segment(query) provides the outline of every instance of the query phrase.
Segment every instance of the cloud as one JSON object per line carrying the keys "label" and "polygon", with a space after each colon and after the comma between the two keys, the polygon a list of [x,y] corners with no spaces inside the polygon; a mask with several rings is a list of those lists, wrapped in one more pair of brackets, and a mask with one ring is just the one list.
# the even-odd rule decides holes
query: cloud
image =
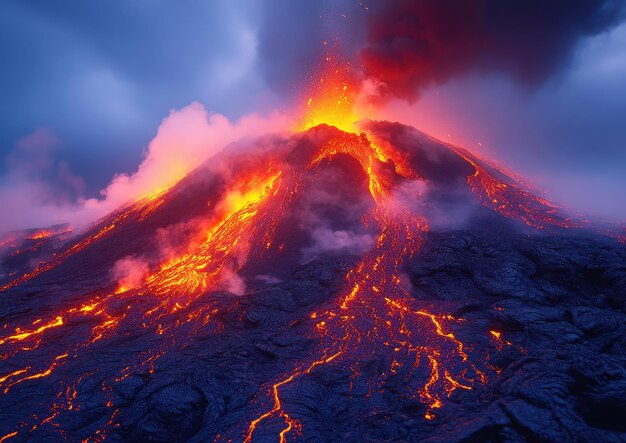
{"label": "cloud", "polygon": [[84,189],[84,181],[72,173],[68,165],[56,158],[57,153],[63,149],[63,143],[51,130],[40,128],[16,142],[14,150],[10,152],[4,160],[7,171],[0,179],[0,205],[5,216],[0,218],[0,231],[29,227],[36,227],[39,223],[52,224],[60,212],[71,209],[72,202],[81,195]]}
{"label": "cloud", "polygon": [[303,262],[307,262],[320,255],[331,252],[345,254],[359,254],[372,248],[375,243],[375,239],[372,235],[344,230],[334,230],[325,227],[321,227],[313,230],[310,234],[313,243],[310,247],[303,248],[302,252],[303,256]]}
{"label": "cloud", "polygon": [[[102,190],[100,198],[66,198],[61,201],[52,198],[58,191],[59,186],[80,188],[80,180],[71,174],[66,165],[55,161],[51,153],[53,148],[61,142],[49,132],[38,131],[18,142],[16,149],[7,159],[9,171],[0,195],[0,205],[8,205],[16,216],[0,224],[0,229],[8,229],[40,226],[64,222],[69,222],[76,226],[83,226],[105,215],[125,203],[165,189],[221,150],[226,145],[244,137],[255,136],[268,132],[281,132],[289,127],[288,119],[276,113],[266,117],[254,114],[247,115],[234,122],[220,114],[209,114],[202,104],[195,102],[179,110],[173,110],[161,123],[156,135],[147,148],[142,162],[134,173],[115,175],[108,186]],[[48,188],[54,191],[41,195],[42,190]],[[52,176],[50,170],[56,171]]]}
{"label": "cloud", "polygon": [[31,134],[24,137],[17,142],[14,150],[6,157],[5,162],[9,172],[6,178],[9,183],[21,185],[29,181],[34,181],[41,186],[45,184],[48,189],[43,189],[42,199],[47,200],[53,199],[62,203],[68,200],[73,193],[81,192],[85,186],[82,179],[72,174],[66,162],[56,160],[55,155],[56,151],[63,148],[63,143],[54,133],[45,128],[39,128]]}
{"label": "cloud", "polygon": [[620,22],[625,10],[624,3],[618,0],[605,0],[597,1],[577,0],[564,3],[533,0],[514,2],[503,2],[499,0],[470,0],[462,2],[448,2],[437,0],[383,2],[373,5],[368,25],[367,43],[360,53],[366,77],[378,86],[378,94],[384,99],[395,97],[415,102],[423,88],[433,84],[441,84],[471,71],[500,72],[527,86],[537,86],[567,66],[574,50],[582,39],[606,31]]}

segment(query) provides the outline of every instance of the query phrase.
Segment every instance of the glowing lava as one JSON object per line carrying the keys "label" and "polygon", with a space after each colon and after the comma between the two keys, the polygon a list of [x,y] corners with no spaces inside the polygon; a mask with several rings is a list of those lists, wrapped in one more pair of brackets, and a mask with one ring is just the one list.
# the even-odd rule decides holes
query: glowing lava
{"label": "glowing lava", "polygon": [[[412,399],[421,400],[423,420],[435,420],[450,394],[474,389],[493,373],[485,354],[476,355],[454,333],[461,321],[415,298],[403,274],[404,264],[419,253],[429,222],[397,194],[401,185],[423,182],[394,146],[377,146],[367,134],[354,134],[356,88],[349,78],[349,67],[343,66],[330,57],[322,79],[306,101],[306,116],[297,130],[306,130],[324,122],[344,131],[328,130],[333,136],[310,152],[281,152],[260,156],[254,167],[227,181],[210,214],[197,221],[199,232],[182,251],[153,267],[137,285],[120,284],[86,293],[75,302],[50,314],[48,318],[35,318],[25,327],[5,327],[0,342],[2,361],[31,361],[27,356],[36,354],[32,364],[12,364],[0,377],[0,387],[5,395],[46,378],[67,365],[74,378],[63,382],[46,416],[34,414],[16,424],[13,432],[0,438],[0,442],[47,425],[55,427],[76,407],[79,388],[93,373],[80,370],[82,360],[103,349],[107,338],[130,331],[141,331],[155,339],[155,348],[142,350],[120,366],[117,375],[101,382],[104,415],[101,428],[91,438],[100,442],[115,425],[120,409],[111,398],[112,387],[140,369],[150,374],[159,358],[170,350],[183,348],[196,334],[209,332],[219,333],[218,310],[205,296],[217,289],[230,290],[233,301],[241,290],[239,273],[252,257],[259,260],[270,250],[282,252],[284,246],[273,248],[277,226],[300,191],[303,178],[327,166],[335,157],[344,156],[356,161],[367,180],[372,207],[362,222],[377,229],[376,243],[346,275],[339,294],[309,315],[310,337],[314,342],[305,360],[284,367],[282,376],[267,383],[248,407],[250,420],[238,423],[216,440],[253,442],[256,433],[271,423],[280,422],[279,441],[285,443],[306,431],[306,425],[280,394],[291,385],[305,382],[319,372],[335,368],[351,371],[349,394],[358,401],[381,396],[386,382],[393,381]],[[550,205],[514,183],[505,183],[497,172],[463,149],[451,148],[476,169],[467,184],[485,206],[535,227],[570,226]],[[142,222],[168,202],[168,192],[159,191],[115,212],[73,245],[36,269],[5,284],[0,291],[20,285],[63,263],[67,258],[115,234],[116,229],[129,220]],[[502,347],[506,342],[497,331],[484,331]],[[367,376],[363,366],[377,364],[376,376]],[[304,165],[291,162],[295,154],[306,155]],[[45,352],[52,340],[63,352]]]}
{"label": "glowing lava", "polygon": [[306,100],[305,112],[301,124],[295,129],[303,131],[322,124],[328,124],[347,132],[353,132],[355,122],[361,118],[354,109],[358,92],[357,83],[350,75],[351,71],[349,64],[339,62],[336,56],[329,52],[325,57],[325,63],[316,85],[313,81],[313,86]]}
{"label": "glowing lava", "polygon": [[569,228],[574,227],[583,227],[583,225],[563,217],[558,213],[558,208],[547,201],[534,195],[523,188],[521,184],[517,183],[506,174],[493,165],[479,159],[466,150],[455,146],[448,145],[475,168],[475,173],[468,177],[467,182],[471,189],[480,199],[483,205],[491,208],[506,217],[522,221],[532,227],[540,229],[551,227]]}
{"label": "glowing lava", "polygon": [[[376,380],[358,380],[361,371],[355,369],[353,384],[364,383],[374,386],[368,394],[382,386],[382,380],[392,377],[413,388],[412,395],[421,399],[428,406],[424,416],[428,420],[435,418],[435,411],[443,406],[443,400],[458,388],[470,390],[474,384],[487,381],[484,372],[469,361],[463,345],[443,324],[456,321],[451,316],[434,314],[419,305],[402,284],[402,264],[417,253],[423,241],[422,235],[427,229],[427,221],[404,206],[393,196],[396,182],[413,178],[388,173],[379,149],[372,146],[366,138],[349,133],[323,147],[310,163],[309,168],[320,167],[323,162],[337,155],[349,155],[357,160],[368,177],[371,195],[376,205],[369,217],[379,228],[380,232],[375,247],[345,276],[345,292],[328,308],[310,315],[319,334],[319,345],[312,355],[310,362],[301,363],[268,389],[271,394],[271,408],[250,423],[244,441],[251,442],[254,432],[270,418],[277,417],[286,423],[279,435],[280,443],[286,443],[290,431],[301,432],[303,426],[281,401],[280,390],[290,383],[299,382],[313,371],[330,364],[348,368],[357,368],[368,359],[385,361]],[[421,380],[418,374],[425,365],[429,376]]]}

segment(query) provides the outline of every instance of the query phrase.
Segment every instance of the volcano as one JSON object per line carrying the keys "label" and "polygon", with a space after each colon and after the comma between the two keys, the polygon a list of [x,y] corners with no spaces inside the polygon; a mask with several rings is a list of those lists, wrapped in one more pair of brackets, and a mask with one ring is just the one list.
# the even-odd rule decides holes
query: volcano
{"label": "volcano", "polygon": [[625,354],[626,250],[617,235],[571,217],[538,196],[519,178],[459,147],[444,143],[401,123],[362,121],[354,133],[323,124],[296,133],[274,134],[233,143],[171,187],[124,206],[80,234],[71,235],[67,227],[12,235],[5,243],[1,287],[0,441],[292,442],[303,441],[622,441],[626,436]]}

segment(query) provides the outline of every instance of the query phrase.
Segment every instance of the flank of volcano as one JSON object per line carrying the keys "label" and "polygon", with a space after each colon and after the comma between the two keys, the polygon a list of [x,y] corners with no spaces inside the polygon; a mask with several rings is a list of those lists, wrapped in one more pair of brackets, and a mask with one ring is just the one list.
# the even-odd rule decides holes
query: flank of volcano
{"label": "flank of volcano", "polygon": [[[3,415],[0,440],[66,441],[357,441],[429,439],[433,441],[515,440],[519,436],[544,440],[569,440],[573,428],[586,439],[613,439],[625,430],[610,408],[620,356],[614,330],[623,324],[623,300],[625,251],[619,242],[591,231],[587,223],[570,218],[508,173],[464,149],[438,141],[413,128],[397,123],[364,120],[353,124],[352,89],[337,70],[328,71],[321,90],[307,99],[308,111],[297,131],[235,142],[168,189],[150,194],[115,211],[78,236],[63,237],[60,244],[36,246],[52,252],[32,266],[15,259],[23,251],[10,247],[15,270],[1,281],[0,388]],[[34,245],[62,234],[43,229],[19,240]],[[579,408],[579,397],[593,395],[594,409]],[[554,357],[560,347],[572,347],[571,356]],[[585,333],[594,338],[593,346],[581,342]]]}

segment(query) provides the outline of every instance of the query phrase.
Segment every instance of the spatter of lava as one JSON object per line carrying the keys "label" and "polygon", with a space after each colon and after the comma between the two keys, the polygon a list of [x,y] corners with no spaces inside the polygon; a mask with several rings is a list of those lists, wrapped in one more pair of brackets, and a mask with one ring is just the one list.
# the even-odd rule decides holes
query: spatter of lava
{"label": "spatter of lava", "polygon": [[[201,241],[191,243],[184,252],[166,260],[136,288],[118,287],[85,295],[82,302],[21,326],[5,324],[0,335],[0,353],[10,370],[0,375],[1,395],[10,396],[15,390],[30,386],[67,365],[67,374],[78,374],[59,387],[54,404],[19,421],[11,433],[0,437],[0,441],[31,432],[42,426],[53,426],[64,438],[62,422],[81,406],[76,403],[77,393],[92,374],[81,370],[83,360],[117,334],[140,329],[158,338],[158,345],[131,356],[119,368],[119,373],[100,385],[108,413],[100,429],[88,440],[101,441],[117,424],[118,408],[112,399],[110,388],[138,370],[152,371],[157,360],[171,349],[184,347],[198,332],[220,331],[216,308],[206,303],[194,303],[203,295],[221,285],[240,270],[253,257],[260,260],[269,251],[281,251],[286,246],[274,244],[275,229],[301,189],[303,179],[340,154],[356,160],[368,180],[373,207],[362,222],[377,229],[376,245],[346,274],[342,289],[336,298],[309,316],[314,327],[310,332],[316,343],[306,360],[285,369],[283,376],[262,387],[250,407],[255,417],[219,435],[216,440],[251,441],[263,426],[280,421],[279,441],[286,442],[304,432],[302,424],[281,398],[281,392],[287,385],[306,382],[306,377],[323,366],[352,370],[351,384],[369,385],[369,395],[376,395],[385,380],[401,380],[425,406],[425,419],[433,419],[455,389],[472,390],[494,373],[484,355],[470,360],[468,347],[455,336],[450,326],[459,320],[423,305],[409,293],[403,281],[403,263],[418,253],[429,222],[395,195],[400,184],[422,180],[393,146],[377,146],[367,134],[336,131],[336,135],[309,153],[304,162],[293,162],[289,152],[269,153],[231,183],[210,217],[202,222]],[[567,221],[559,217],[551,206],[514,184],[505,184],[494,172],[469,153],[459,149],[455,151],[475,168],[475,174],[468,177],[468,185],[484,204],[506,216],[521,219],[534,227],[563,226]],[[67,258],[115,234],[117,228],[130,219],[140,223],[169,199],[167,190],[145,198],[103,220],[92,233],[35,270],[4,285],[2,291],[16,287],[62,264]],[[368,380],[359,367],[370,355],[383,362],[374,379]],[[57,350],[62,342],[65,351],[52,355],[46,349],[53,341]],[[317,109],[314,120],[304,128],[324,121],[324,114]],[[333,84],[338,94],[347,94],[348,84]],[[331,102],[349,106],[346,97]],[[13,362],[29,362],[15,367]],[[332,114],[353,116],[339,111]]]}

